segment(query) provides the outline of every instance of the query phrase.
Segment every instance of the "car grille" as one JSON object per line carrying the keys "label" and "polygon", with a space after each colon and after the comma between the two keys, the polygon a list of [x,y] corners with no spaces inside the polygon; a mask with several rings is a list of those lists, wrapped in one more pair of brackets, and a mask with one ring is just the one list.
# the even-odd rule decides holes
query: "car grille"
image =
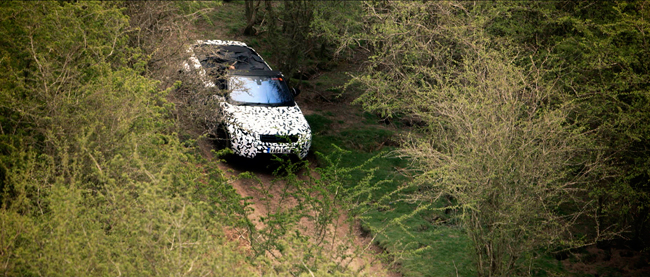
{"label": "car grille", "polygon": [[260,140],[263,142],[283,143],[292,142],[297,142],[299,138],[297,135],[292,135],[288,136],[284,135],[260,135]]}

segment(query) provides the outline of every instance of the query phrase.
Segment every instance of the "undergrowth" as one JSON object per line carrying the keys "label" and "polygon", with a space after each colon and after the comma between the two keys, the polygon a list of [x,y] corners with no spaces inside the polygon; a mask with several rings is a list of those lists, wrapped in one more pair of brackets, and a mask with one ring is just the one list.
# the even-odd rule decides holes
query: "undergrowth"
{"label": "undergrowth", "polygon": [[[375,237],[375,241],[392,256],[385,261],[398,263],[397,270],[405,276],[448,276],[457,274],[462,276],[475,275],[471,258],[469,241],[461,227],[451,220],[447,213],[432,209],[441,207],[445,203],[409,203],[403,200],[403,195],[411,192],[412,188],[403,189],[409,179],[405,176],[410,161],[391,155],[391,151],[396,149],[397,132],[386,128],[378,123],[377,117],[367,113],[363,115],[365,121],[353,123],[350,127],[340,130],[334,130],[329,126],[335,122],[327,112],[306,116],[314,134],[312,145],[312,152],[327,154],[337,152],[340,146],[346,153],[342,155],[338,164],[343,167],[358,167],[361,161],[369,161],[362,167],[374,170],[371,180],[360,170],[350,172],[350,178],[345,186],[352,188],[365,182],[377,184],[376,188],[365,196],[372,205],[359,215],[362,220],[362,227],[369,236]],[[320,166],[326,166],[330,163],[317,154],[317,161]]]}

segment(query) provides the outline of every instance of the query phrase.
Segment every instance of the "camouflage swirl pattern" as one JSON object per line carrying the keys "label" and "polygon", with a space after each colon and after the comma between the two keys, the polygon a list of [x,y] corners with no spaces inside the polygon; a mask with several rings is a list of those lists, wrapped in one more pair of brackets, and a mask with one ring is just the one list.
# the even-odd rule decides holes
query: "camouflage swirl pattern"
{"label": "camouflage swirl pattern", "polygon": [[[222,103],[222,115],[225,120],[226,125],[231,141],[231,147],[234,153],[241,156],[252,158],[261,153],[297,154],[302,160],[307,154],[311,144],[311,129],[298,106],[282,107],[250,106],[237,106],[226,103]],[[259,135],[298,136],[298,141],[282,143],[274,142],[262,142]]]}

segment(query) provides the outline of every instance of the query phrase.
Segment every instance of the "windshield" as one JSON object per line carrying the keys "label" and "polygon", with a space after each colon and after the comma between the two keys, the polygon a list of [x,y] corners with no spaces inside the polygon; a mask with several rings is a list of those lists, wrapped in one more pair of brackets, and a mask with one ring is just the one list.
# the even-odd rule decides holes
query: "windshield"
{"label": "windshield", "polygon": [[280,77],[256,76],[233,76],[230,80],[229,88],[231,88],[230,97],[234,104],[243,105],[261,105],[284,106],[290,106],[294,105],[293,97],[286,84]]}

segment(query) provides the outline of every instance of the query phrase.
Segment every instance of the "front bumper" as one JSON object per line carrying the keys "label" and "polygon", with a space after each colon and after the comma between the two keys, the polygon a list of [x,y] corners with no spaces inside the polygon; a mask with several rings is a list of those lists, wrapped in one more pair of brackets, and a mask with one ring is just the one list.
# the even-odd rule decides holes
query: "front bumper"
{"label": "front bumper", "polygon": [[295,154],[301,159],[305,158],[308,154],[311,143],[311,133],[299,135],[298,141],[294,142],[281,143],[277,142],[264,142],[260,140],[259,134],[250,134],[239,131],[240,132],[235,131],[235,135],[230,134],[232,139],[231,146],[234,154],[248,158],[253,158],[259,154]]}

